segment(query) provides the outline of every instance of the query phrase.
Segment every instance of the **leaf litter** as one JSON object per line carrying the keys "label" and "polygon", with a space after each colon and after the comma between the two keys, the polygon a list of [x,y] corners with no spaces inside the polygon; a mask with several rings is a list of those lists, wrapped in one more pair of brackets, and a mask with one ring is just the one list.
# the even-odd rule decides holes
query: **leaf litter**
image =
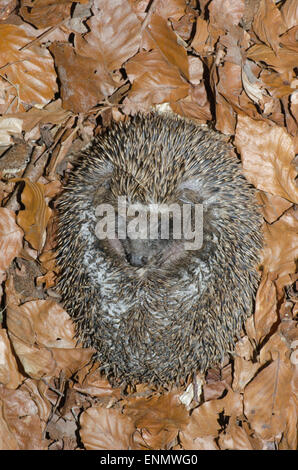
{"label": "leaf litter", "polygon": [[[296,0],[210,0],[117,0],[113,2],[98,0],[57,1],[49,0],[0,0],[0,198],[0,265],[2,302],[0,317],[0,449],[293,449],[297,448],[297,369],[298,365],[297,292],[297,263],[298,247],[297,222],[298,84],[298,12]],[[265,242],[260,267],[261,279],[256,299],[255,315],[248,319],[233,352],[226,357],[224,364],[190,380],[187,384],[166,389],[140,384],[133,390],[113,389],[92,360],[93,351],[76,343],[72,321],[61,306],[54,288],[58,273],[55,263],[55,199],[62,189],[65,176],[72,166],[73,155],[114,120],[124,120],[126,116],[166,103],[174,112],[202,123],[211,122],[234,144],[247,179],[256,188],[264,218],[263,228]]]}

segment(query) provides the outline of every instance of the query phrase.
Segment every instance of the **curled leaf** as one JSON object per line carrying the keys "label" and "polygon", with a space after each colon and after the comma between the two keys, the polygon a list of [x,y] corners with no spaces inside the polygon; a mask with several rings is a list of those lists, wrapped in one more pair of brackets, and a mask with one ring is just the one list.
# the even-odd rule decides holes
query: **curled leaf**
{"label": "curled leaf", "polygon": [[46,233],[46,227],[49,219],[52,213],[52,211],[47,205],[44,198],[44,185],[32,182],[26,178],[18,178],[10,180],[14,182],[23,181],[25,184],[22,194],[21,199],[25,206],[25,209],[20,211],[17,217],[17,221],[24,231],[26,239],[34,249],[41,251],[45,241]]}

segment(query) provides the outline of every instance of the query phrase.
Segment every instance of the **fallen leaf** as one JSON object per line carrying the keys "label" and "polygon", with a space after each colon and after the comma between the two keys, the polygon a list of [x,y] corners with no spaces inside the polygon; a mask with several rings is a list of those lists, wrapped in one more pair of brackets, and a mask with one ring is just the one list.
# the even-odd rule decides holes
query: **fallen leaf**
{"label": "fallen leaf", "polygon": [[[124,110],[135,112],[136,109],[149,110],[151,106],[157,103],[170,102],[175,102],[187,95],[189,86],[181,77],[177,68],[169,65],[157,49],[152,51],[139,53],[126,64],[126,71],[130,81],[132,82],[132,87],[127,97],[124,101]],[[153,76],[152,70],[155,71]]]}
{"label": "fallen leaf", "polygon": [[115,86],[112,78],[105,69],[103,62],[88,56],[81,54],[74,49],[71,45],[67,43],[58,42],[51,45],[50,49],[54,56],[61,84],[61,95],[63,103],[63,107],[77,113],[82,112],[86,112],[104,98],[113,93]]}
{"label": "fallen leaf", "polygon": [[147,399],[139,398],[128,404],[126,408],[126,412],[132,419],[135,425],[140,431],[145,444],[143,448],[158,449],[167,449],[169,444],[173,442],[177,435],[179,430],[184,429],[188,421],[188,413],[185,407],[179,402],[177,394],[170,392],[162,396],[158,396]]}
{"label": "fallen leaf", "polygon": [[184,47],[178,44],[177,37],[173,31],[169,28],[166,21],[162,18],[155,14],[151,16],[150,22],[147,28],[156,46],[159,50],[166,61],[171,65],[177,68],[181,74],[185,79],[189,79],[189,69],[188,62],[187,53]]}
{"label": "fallen leaf", "polygon": [[32,24],[38,28],[44,28],[56,25],[60,23],[65,19],[70,16],[71,9],[73,1],[62,0],[35,0],[33,3],[32,0],[22,0],[22,6],[19,11],[24,20]]}
{"label": "fallen leaf", "polygon": [[273,274],[269,274],[266,270],[263,274],[258,290],[255,303],[256,303],[255,307],[254,320],[256,332],[256,340],[259,344],[263,340],[266,335],[271,331],[272,325],[276,323],[278,319],[277,310],[277,299],[276,288],[273,281],[277,275]]}
{"label": "fallen leaf", "polygon": [[180,438],[183,446],[184,441],[188,443],[188,447],[191,442],[195,443],[195,441],[198,437],[205,438],[216,437],[221,427],[219,418],[220,413],[223,413],[228,416],[242,416],[242,402],[240,394],[230,390],[225,396],[225,397],[218,400],[212,400],[205,402],[197,408],[193,410],[188,424],[180,434]]}
{"label": "fallen leaf", "polygon": [[272,195],[268,193],[262,191],[258,191],[257,195],[263,215],[266,221],[271,224],[277,220],[285,211],[291,207],[292,203],[283,198],[279,196]]}
{"label": "fallen leaf", "polygon": [[[17,445],[16,450],[39,450],[46,449],[47,445],[46,441],[42,439],[42,424],[38,415],[38,408],[27,391],[20,390],[8,390],[2,385],[0,385],[0,400],[3,404],[3,415],[5,418],[5,423],[9,430],[8,437],[12,432],[16,439]],[[15,445],[13,441],[10,440],[9,446]]]}
{"label": "fallen leaf", "polygon": [[260,365],[259,363],[253,360],[253,356],[254,352],[253,347],[247,335],[242,338],[236,343],[235,350],[235,354],[233,368],[234,366],[233,382],[232,387],[234,391],[242,393],[245,387],[255,375]]}
{"label": "fallen leaf", "polygon": [[13,389],[17,388],[24,379],[21,373],[19,372],[17,363],[14,355],[12,349],[7,333],[6,329],[0,329],[0,383],[5,385],[9,389]]}
{"label": "fallen leaf", "polygon": [[22,230],[18,226],[15,221],[15,214],[11,210],[4,208],[0,208],[0,250],[1,254],[0,263],[0,271],[5,271],[9,266],[13,259],[18,256],[22,248],[23,244],[23,234]]}
{"label": "fallen leaf", "polygon": [[200,17],[198,17],[196,23],[196,30],[195,35],[192,41],[191,46],[193,48],[201,55],[204,56],[210,49],[208,42],[209,33],[208,29],[208,25],[207,21]]}
{"label": "fallen leaf", "polygon": [[292,28],[292,27],[297,25],[298,19],[298,5],[296,0],[286,0],[282,5],[280,10],[285,23],[286,24],[288,29]]}
{"label": "fallen leaf", "polygon": [[41,251],[42,248],[45,242],[46,232],[46,227],[50,217],[51,217],[52,211],[45,202],[44,195],[44,185],[39,183],[34,183],[26,178],[15,178],[10,181],[16,182],[23,181],[25,185],[21,196],[21,200],[25,206],[24,210],[19,211],[17,218],[17,222],[24,231],[24,235],[26,239],[34,249]]}
{"label": "fallen leaf", "polygon": [[130,417],[126,415],[121,414],[119,410],[115,409],[105,409],[97,406],[89,408],[84,412],[82,414],[80,418],[80,426],[81,424],[80,434],[82,441],[87,450],[128,450],[133,448],[133,434],[135,430],[135,427]]}
{"label": "fallen leaf", "polygon": [[280,11],[273,0],[261,0],[253,22],[253,29],[259,39],[273,49],[277,54],[279,47],[279,36],[287,29],[283,21],[282,15]]}
{"label": "fallen leaf", "polygon": [[260,439],[256,439],[250,436],[247,431],[243,426],[236,423],[234,419],[233,421],[229,422],[225,432],[220,434],[218,442],[221,450],[261,450]]}
{"label": "fallen leaf", "polygon": [[141,37],[141,24],[131,7],[129,1],[125,0],[115,0],[111,3],[104,0],[95,0],[93,3],[93,15],[87,23],[91,31],[84,36],[84,40],[77,38],[76,44],[79,50],[84,55],[90,56],[91,52],[95,60],[104,63],[105,68],[109,71],[113,71],[120,68],[131,57],[137,53],[140,45]]}
{"label": "fallen leaf", "polygon": [[247,52],[247,57],[257,62],[264,62],[268,65],[272,67],[277,71],[281,73],[284,73],[296,67],[298,58],[298,53],[286,48],[280,48],[277,54],[269,47],[264,44],[254,44]]}
{"label": "fallen leaf", "polygon": [[298,191],[295,179],[297,173],[292,163],[295,156],[293,142],[291,138],[283,128],[260,121],[256,121],[246,116],[239,114],[238,119],[235,141],[236,146],[241,155],[244,173],[247,179],[258,188],[268,192],[272,194],[280,196],[292,202],[298,202]]}
{"label": "fallen leaf", "polygon": [[254,379],[248,384],[244,391],[244,412],[252,428],[258,436],[265,440],[272,440],[285,430],[289,413],[291,391],[288,385],[292,377],[292,367],[278,358],[258,373]]}
{"label": "fallen leaf", "polygon": [[4,414],[4,405],[2,400],[0,400],[0,450],[20,450],[20,446],[18,445],[17,438],[14,431],[10,428],[6,418]]}
{"label": "fallen leaf", "polygon": [[82,349],[76,346],[74,326],[70,318],[60,305],[50,300],[39,300],[26,302],[20,306],[15,305],[14,301],[8,298],[7,319],[7,326],[10,338],[17,356],[27,374],[33,378],[39,378],[45,376],[58,375],[62,369],[67,377],[71,376],[77,371],[89,362],[94,351],[89,349]]}
{"label": "fallen leaf", "polygon": [[264,238],[263,259],[262,263],[265,271],[273,274],[275,278],[275,284],[277,287],[277,294],[281,296],[281,290],[285,285],[293,283],[292,282],[290,275],[296,272],[296,259],[298,255],[298,245],[297,222],[297,212],[294,208],[290,208],[274,224],[264,224],[263,228]]}
{"label": "fallen leaf", "polygon": [[210,17],[211,22],[215,28],[219,28],[223,30],[228,30],[234,25],[239,24],[243,15],[245,7],[245,3],[244,0],[226,0],[224,3],[220,0],[213,0],[208,6]]}
{"label": "fallen leaf", "polygon": [[35,44],[26,49],[21,49],[29,43],[37,36],[33,28],[8,24],[0,24],[0,58],[1,75],[6,77],[15,88],[15,95],[23,102],[32,105],[38,104],[45,105],[52,99],[57,91],[56,74],[54,68],[53,60],[48,50]]}

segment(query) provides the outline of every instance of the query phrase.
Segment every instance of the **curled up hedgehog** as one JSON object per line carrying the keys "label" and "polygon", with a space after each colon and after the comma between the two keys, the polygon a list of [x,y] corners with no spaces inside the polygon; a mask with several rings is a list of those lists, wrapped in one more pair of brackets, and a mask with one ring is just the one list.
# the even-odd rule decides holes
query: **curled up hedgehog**
{"label": "curled up hedgehog", "polygon": [[260,232],[261,218],[253,189],[242,176],[239,162],[219,133],[182,118],[155,113],[147,115],[137,115],[125,123],[115,124],[102,135],[98,137],[80,154],[58,205],[59,218],[58,233],[58,261],[61,271],[58,287],[66,309],[75,322],[77,335],[85,347],[94,347],[100,367],[113,385],[144,383],[168,384],[184,381],[193,373],[206,371],[209,367],[220,363],[227,352],[231,350],[246,318],[252,314],[258,279],[256,267],[262,242]]}

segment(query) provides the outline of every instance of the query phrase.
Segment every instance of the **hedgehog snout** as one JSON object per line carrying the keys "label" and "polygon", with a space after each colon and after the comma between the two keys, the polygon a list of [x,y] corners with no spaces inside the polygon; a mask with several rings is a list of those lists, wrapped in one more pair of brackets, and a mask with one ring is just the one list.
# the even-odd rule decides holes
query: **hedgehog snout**
{"label": "hedgehog snout", "polygon": [[129,252],[126,256],[127,261],[133,266],[136,267],[141,267],[145,266],[148,262],[148,257],[144,256],[140,254],[130,253]]}

